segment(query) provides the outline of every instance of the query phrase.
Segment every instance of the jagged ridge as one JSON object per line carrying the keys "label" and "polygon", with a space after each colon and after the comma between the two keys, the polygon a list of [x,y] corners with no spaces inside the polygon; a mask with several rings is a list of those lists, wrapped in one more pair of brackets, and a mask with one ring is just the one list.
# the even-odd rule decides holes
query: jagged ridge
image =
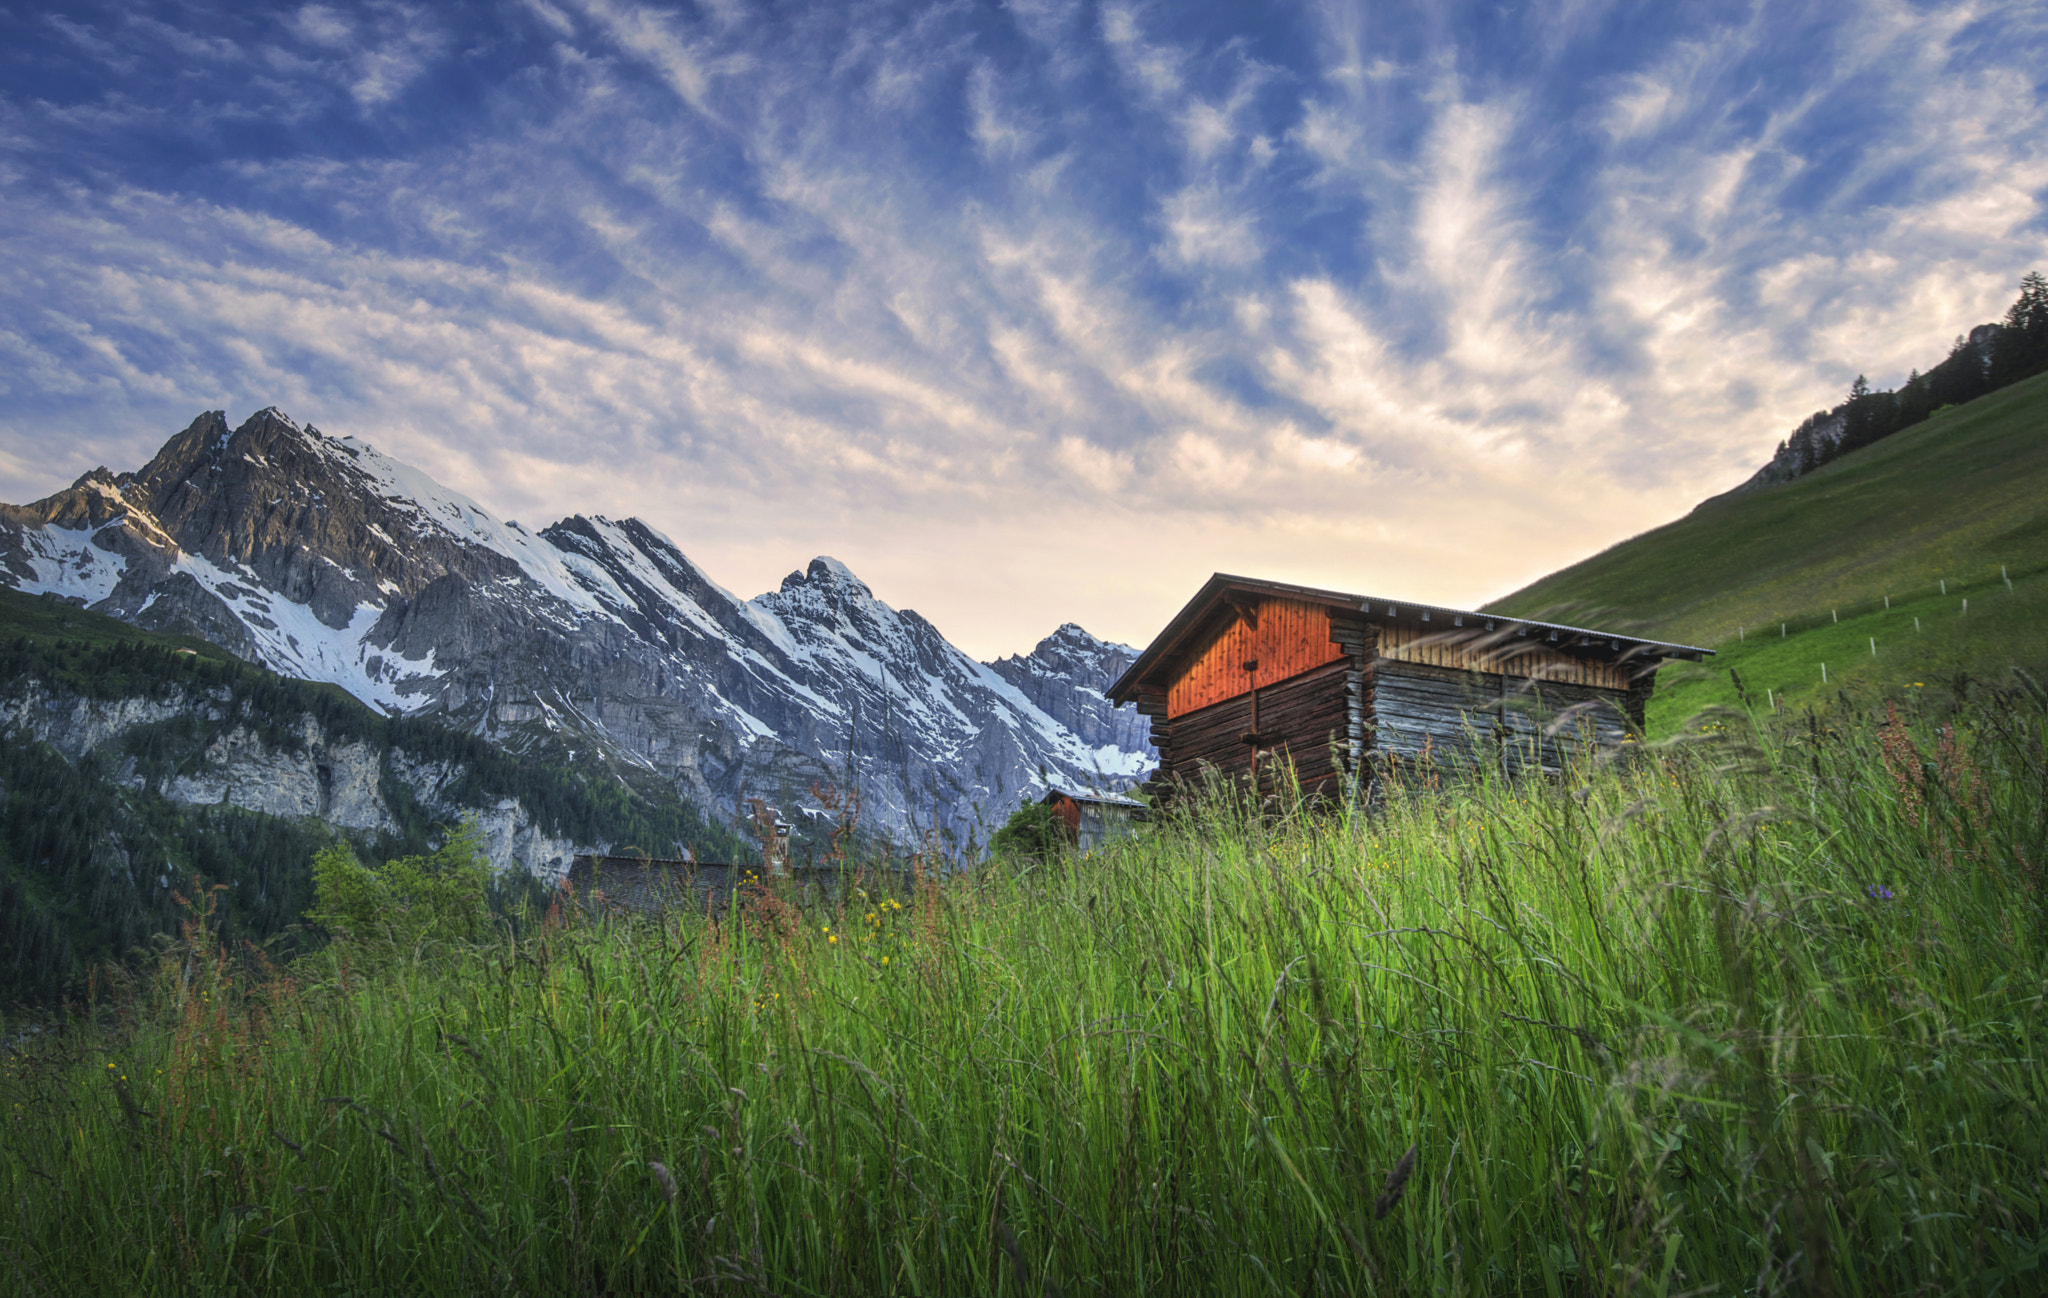
{"label": "jagged ridge", "polygon": [[748,795],[799,805],[815,787],[860,788],[871,828],[975,834],[1044,782],[1111,788],[1132,784],[1154,764],[1142,719],[1111,709],[1100,689],[1134,653],[1066,625],[1028,654],[988,666],[965,656],[921,616],[883,603],[845,565],[821,556],[774,591],[746,601],[717,585],[670,540],[640,521],[574,516],[534,533],[353,438],[331,438],[270,408],[230,430],[223,412],[204,413],[135,474],[93,470],[67,490],[28,506],[0,506],[0,576],[24,592],[51,591],[149,628],[194,633],[284,674],[334,683],[389,713],[436,713],[515,750],[546,732],[663,774],[697,802],[731,811]]}

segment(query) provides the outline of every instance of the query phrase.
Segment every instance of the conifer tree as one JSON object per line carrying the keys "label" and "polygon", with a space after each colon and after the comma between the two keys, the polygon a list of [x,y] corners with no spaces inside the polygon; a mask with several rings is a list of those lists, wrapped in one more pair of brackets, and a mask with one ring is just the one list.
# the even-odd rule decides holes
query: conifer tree
{"label": "conifer tree", "polygon": [[1839,451],[1844,453],[1868,445],[1880,436],[1878,413],[1875,397],[1865,376],[1860,373],[1853,382],[1847,400],[1841,408],[1844,424]]}
{"label": "conifer tree", "polygon": [[1992,384],[2000,386],[2048,369],[2048,281],[2036,270],[2022,279],[2020,294],[2001,323],[1993,348],[1990,368]]}

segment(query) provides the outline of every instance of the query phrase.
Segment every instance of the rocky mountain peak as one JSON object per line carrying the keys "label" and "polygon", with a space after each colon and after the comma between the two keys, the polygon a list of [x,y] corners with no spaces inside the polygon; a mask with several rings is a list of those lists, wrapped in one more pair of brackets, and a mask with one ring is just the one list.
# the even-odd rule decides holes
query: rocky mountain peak
{"label": "rocky mountain peak", "polygon": [[803,573],[792,573],[784,579],[777,590],[748,601],[752,607],[778,619],[800,640],[818,641],[820,637],[844,639],[856,645],[867,646],[916,637],[925,625],[917,615],[900,613],[875,597],[870,588],[839,560],[821,556],[812,560]]}
{"label": "rocky mountain peak", "polygon": [[874,599],[872,590],[843,563],[828,556],[820,556],[813,559],[803,571],[793,571],[781,581],[778,594],[802,596],[807,593],[828,600],[850,600],[865,601]]}
{"label": "rocky mountain peak", "polygon": [[[1139,651],[1129,646],[1114,644],[1101,640],[1076,623],[1067,622],[1041,640],[1029,654],[1009,656],[989,665],[1000,668],[1004,664],[1015,664],[1039,671],[1076,669],[1092,677],[1119,663],[1126,664],[1135,659]],[[1105,687],[1115,679],[1111,676],[1100,683]],[[1123,666],[1115,666],[1119,675]]]}
{"label": "rocky mountain peak", "polygon": [[1109,706],[1105,691],[1140,654],[1134,647],[1101,641],[1076,623],[1064,623],[1026,655],[1013,655],[988,664],[991,670],[1091,743],[1154,752],[1149,741],[1149,723],[1130,710]]}
{"label": "rocky mountain peak", "polygon": [[122,494],[120,480],[106,468],[100,467],[80,476],[70,488],[27,506],[0,506],[7,516],[70,529],[98,529],[128,513],[129,507]]}
{"label": "rocky mountain peak", "polygon": [[396,712],[432,711],[499,743],[591,749],[670,777],[697,804],[730,811],[751,795],[800,806],[811,788],[857,781],[876,827],[912,830],[969,826],[1000,814],[1045,771],[1067,784],[1130,785],[1153,765],[1142,718],[1111,708],[1100,692],[1119,652],[1073,626],[1061,628],[1028,657],[990,666],[972,661],[918,614],[891,608],[842,562],[822,555],[771,592],[746,601],[717,585],[669,539],[640,520],[575,514],[535,534],[360,441],[329,437],[272,406],[230,429],[223,411],[204,412],[135,474],[90,473],[60,495],[30,507],[0,506],[0,578],[24,590],[54,592],[150,627],[199,634],[288,675],[337,683],[363,700]]}
{"label": "rocky mountain peak", "polygon": [[1129,652],[1128,647],[1110,645],[1094,636],[1076,623],[1068,622],[1040,641],[1028,656],[1048,666],[1059,665],[1085,666],[1090,670],[1098,670],[1106,653]]}

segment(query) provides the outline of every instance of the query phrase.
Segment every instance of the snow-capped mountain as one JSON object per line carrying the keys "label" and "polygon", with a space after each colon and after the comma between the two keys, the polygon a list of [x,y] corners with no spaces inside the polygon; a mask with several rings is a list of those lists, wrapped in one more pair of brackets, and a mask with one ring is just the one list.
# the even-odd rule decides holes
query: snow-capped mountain
{"label": "snow-capped mountain", "polygon": [[819,557],[772,592],[745,600],[718,586],[671,541],[640,521],[575,516],[533,533],[352,438],[332,438],[269,408],[231,431],[222,412],[203,414],[135,474],[95,469],[66,490],[29,506],[0,506],[0,578],[28,593],[50,591],[150,628],[194,632],[284,674],[331,682],[390,712],[438,713],[514,747],[548,731],[662,772],[698,801],[731,813],[745,797],[763,796],[787,808],[812,802],[811,789],[860,787],[868,824],[904,833],[940,828],[957,834],[998,819],[1044,781],[1112,789],[1133,783],[1155,765],[1143,718],[1111,708],[1101,691],[1136,653],[1065,625],[1028,654],[985,666],[956,649],[922,616],[886,605],[840,562]]}
{"label": "snow-capped mountain", "polygon": [[988,665],[1045,713],[1092,747],[1108,746],[1122,751],[1150,753],[1149,720],[1132,708],[1107,707],[1106,691],[1140,655],[1138,649],[1100,641],[1076,624],[1066,623],[1043,640],[1027,655],[1013,655]]}

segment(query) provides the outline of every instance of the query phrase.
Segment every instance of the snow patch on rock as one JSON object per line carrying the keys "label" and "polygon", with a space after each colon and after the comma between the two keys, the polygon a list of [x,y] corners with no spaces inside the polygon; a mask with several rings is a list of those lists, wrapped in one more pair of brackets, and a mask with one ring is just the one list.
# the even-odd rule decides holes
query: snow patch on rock
{"label": "snow patch on rock", "polygon": [[[109,597],[127,570],[126,557],[100,548],[93,542],[106,528],[118,525],[118,518],[95,527],[67,528],[53,525],[24,533],[28,561],[35,575],[20,581],[17,589],[29,594],[49,593],[93,605]],[[104,484],[94,482],[91,486],[102,489]]]}
{"label": "snow patch on rock", "polygon": [[368,643],[367,637],[382,612],[382,605],[359,604],[348,626],[338,630],[323,623],[310,607],[264,591],[251,572],[229,573],[200,555],[184,553],[173,562],[173,571],[188,574],[229,607],[258,644],[265,666],[284,675],[336,684],[365,702],[390,712],[403,712],[416,705],[447,670],[436,665],[431,651],[422,659],[408,659]]}

